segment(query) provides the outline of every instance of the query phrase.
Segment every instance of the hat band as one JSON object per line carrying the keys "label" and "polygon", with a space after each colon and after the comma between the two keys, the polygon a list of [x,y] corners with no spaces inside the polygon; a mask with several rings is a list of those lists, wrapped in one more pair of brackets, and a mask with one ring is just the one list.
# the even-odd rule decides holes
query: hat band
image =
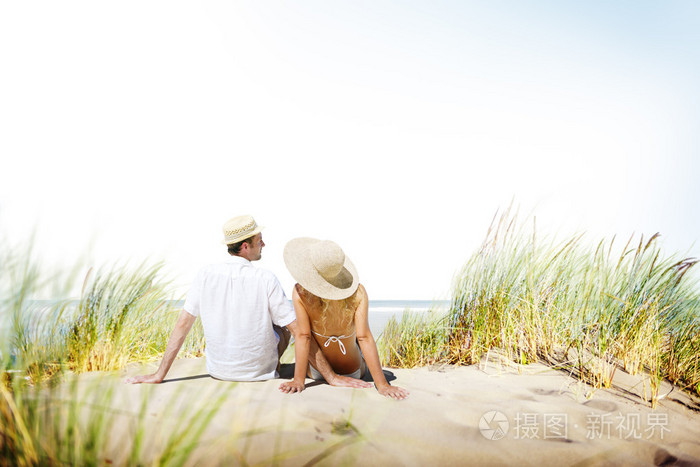
{"label": "hat band", "polygon": [[254,220],[248,224],[242,227],[235,229],[231,230],[227,230],[224,232],[227,238],[237,237],[241,234],[255,230],[256,224]]}

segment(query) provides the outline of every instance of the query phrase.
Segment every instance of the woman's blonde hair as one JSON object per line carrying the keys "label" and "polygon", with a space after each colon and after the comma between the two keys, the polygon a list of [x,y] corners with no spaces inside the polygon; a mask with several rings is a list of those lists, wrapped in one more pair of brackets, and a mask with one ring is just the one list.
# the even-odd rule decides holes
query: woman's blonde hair
{"label": "woman's blonde hair", "polygon": [[[361,300],[361,296],[358,289],[354,294],[347,298],[342,300],[330,300],[319,297],[310,292],[297,283],[296,288],[298,294],[306,308],[317,308],[321,309],[321,328],[320,333],[324,334],[328,334],[327,325],[332,324],[336,324],[342,329],[347,329],[354,319],[355,312]],[[331,316],[328,311],[331,303],[343,302],[342,311],[335,316]]]}

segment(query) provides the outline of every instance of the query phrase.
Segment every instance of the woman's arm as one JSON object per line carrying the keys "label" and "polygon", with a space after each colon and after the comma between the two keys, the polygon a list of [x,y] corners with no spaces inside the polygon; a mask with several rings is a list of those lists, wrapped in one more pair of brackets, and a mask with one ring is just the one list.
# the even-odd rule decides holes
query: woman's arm
{"label": "woman's arm", "polygon": [[408,390],[395,386],[391,386],[386,379],[382,370],[377,348],[376,343],[370,330],[368,319],[368,299],[366,291],[361,284],[359,286],[361,297],[360,303],[355,313],[355,323],[357,339],[365,361],[379,393],[398,400],[405,399],[409,394]]}
{"label": "woman's arm", "polygon": [[307,370],[310,342],[311,337],[309,319],[307,312],[295,287],[293,287],[292,300],[296,316],[296,325],[294,330],[295,346],[295,366],[294,379],[289,382],[282,383],[279,388],[282,392],[291,393],[300,392],[304,390]]}

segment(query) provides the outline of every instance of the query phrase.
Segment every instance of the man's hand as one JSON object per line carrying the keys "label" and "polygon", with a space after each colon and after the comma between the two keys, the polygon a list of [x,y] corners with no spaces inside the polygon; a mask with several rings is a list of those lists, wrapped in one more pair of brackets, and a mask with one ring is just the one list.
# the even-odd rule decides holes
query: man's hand
{"label": "man's hand", "polygon": [[346,376],[336,375],[328,381],[327,381],[329,385],[339,387],[363,388],[367,388],[372,387],[372,383],[368,382],[358,379]]}
{"label": "man's hand", "polygon": [[148,383],[157,384],[163,381],[169,370],[188,333],[197,318],[183,309],[180,314],[168,341],[166,348],[165,353],[157,371],[153,374],[136,376],[125,379],[125,383],[133,384]]}
{"label": "man's hand", "polygon": [[162,382],[163,378],[158,376],[154,373],[149,375],[142,375],[126,378],[124,382],[128,384],[139,384],[143,383],[158,384]]}
{"label": "man's hand", "polygon": [[302,382],[297,382],[294,380],[282,383],[279,387],[279,390],[285,393],[291,394],[292,393],[302,392],[306,385]]}
{"label": "man's hand", "polygon": [[380,394],[397,400],[402,400],[408,397],[409,393],[408,391],[402,388],[395,386],[388,385],[386,386],[376,388]]}

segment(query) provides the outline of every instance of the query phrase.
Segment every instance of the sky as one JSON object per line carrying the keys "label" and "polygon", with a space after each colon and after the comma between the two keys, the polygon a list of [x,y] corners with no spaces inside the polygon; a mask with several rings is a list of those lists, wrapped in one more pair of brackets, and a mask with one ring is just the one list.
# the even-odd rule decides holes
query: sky
{"label": "sky", "polygon": [[335,240],[355,264],[371,299],[448,299],[454,275],[479,246],[495,214],[514,204],[524,220],[536,215],[538,232],[560,238],[583,231],[590,240],[661,232],[664,251],[700,257],[700,140],[700,4],[694,1],[429,1],[245,1],[196,2],[139,0],[114,2],[1,2],[0,10],[0,234],[8,246],[32,240],[35,253],[48,265],[68,266],[84,260],[87,267],[159,261],[183,294],[200,266],[227,259],[220,228],[229,217],[250,213],[265,228],[263,258],[257,265],[275,272],[289,297],[293,282],[281,259],[285,243],[298,235]]}

